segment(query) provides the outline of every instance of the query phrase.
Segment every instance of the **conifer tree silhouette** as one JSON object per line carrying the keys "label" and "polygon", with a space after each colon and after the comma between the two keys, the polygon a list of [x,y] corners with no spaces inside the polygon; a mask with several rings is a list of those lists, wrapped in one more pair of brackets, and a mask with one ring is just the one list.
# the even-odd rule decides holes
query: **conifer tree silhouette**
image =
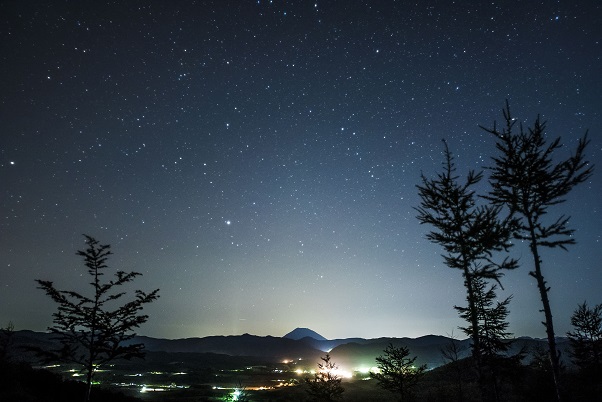
{"label": "conifer tree silhouette", "polygon": [[586,134],[579,140],[575,153],[565,160],[555,161],[554,152],[561,148],[560,136],[548,144],[545,137],[546,123],[541,121],[539,115],[533,126],[525,130],[520,123],[516,133],[516,121],[512,116],[507,102],[503,110],[504,126],[500,132],[494,121],[493,128],[480,127],[497,138],[496,147],[500,153],[493,158],[493,166],[488,168],[490,172],[489,182],[493,190],[485,197],[495,205],[507,207],[511,215],[518,218],[519,223],[515,237],[528,243],[533,257],[534,267],[529,273],[536,281],[542,304],[549,351],[557,399],[561,401],[560,380],[560,357],[556,345],[552,313],[548,296],[550,289],[543,275],[541,254],[542,248],[561,248],[566,250],[566,246],[574,244],[575,240],[572,236],[574,230],[568,227],[569,217],[562,215],[556,219],[547,220],[548,209],[565,201],[567,194],[577,185],[589,179],[593,172],[593,167],[585,159],[584,151],[589,142]]}
{"label": "conifer tree silhouette", "polygon": [[469,323],[470,335],[472,342],[472,353],[479,375],[479,382],[483,400],[488,394],[484,380],[482,355],[483,351],[481,325],[479,317],[479,298],[476,292],[476,281],[486,279],[499,282],[505,271],[515,269],[518,265],[516,260],[506,257],[497,263],[493,257],[509,249],[516,222],[512,217],[500,219],[501,206],[487,205],[477,205],[478,197],[473,188],[483,177],[482,172],[469,171],[465,183],[460,183],[452,155],[445,141],[443,171],[433,179],[429,179],[422,175],[422,184],[417,186],[421,200],[420,206],[416,208],[420,223],[432,225],[435,229],[427,234],[427,239],[442,246],[446,253],[443,257],[446,265],[461,272],[467,294],[468,305],[464,317]]}
{"label": "conifer tree silhouette", "polygon": [[62,361],[74,363],[81,367],[86,376],[86,389],[85,402],[89,401],[94,374],[103,365],[117,358],[129,359],[144,356],[144,344],[127,344],[135,335],[132,331],[147,321],[148,316],[140,313],[144,305],[158,299],[158,289],[148,293],[136,289],[134,299],[118,306],[119,301],[127,292],[115,290],[125,284],[134,280],[141,273],[117,271],[113,280],[101,283],[101,278],[108,267],[106,262],[111,253],[109,245],[100,245],[98,241],[92,237],[85,235],[87,248],[76,253],[83,258],[91,279],[92,295],[86,295],[73,291],[57,289],[51,281],[36,280],[39,286],[59,307],[53,315],[53,326],[48,328],[50,332],[56,335],[56,339],[60,342],[61,348],[56,350],[48,350],[36,349],[37,354],[46,361]]}

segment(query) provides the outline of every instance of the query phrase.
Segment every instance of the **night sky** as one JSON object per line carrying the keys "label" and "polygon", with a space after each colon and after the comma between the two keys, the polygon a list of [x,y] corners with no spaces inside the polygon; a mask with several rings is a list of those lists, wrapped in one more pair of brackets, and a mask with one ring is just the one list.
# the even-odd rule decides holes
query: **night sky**
{"label": "night sky", "polygon": [[[85,247],[83,232],[112,247],[111,268],[144,273],[128,290],[161,288],[161,298],[145,310],[151,318],[137,333],[169,338],[246,334],[282,336],[296,327],[308,327],[329,338],[461,334],[457,327],[463,324],[452,306],[466,304],[461,274],[443,265],[442,249],[424,238],[430,229],[416,220],[421,171],[430,178],[441,169],[443,138],[447,139],[461,174],[487,166],[495,153],[494,138],[477,127],[499,121],[506,98],[516,118],[531,125],[539,113],[548,123],[548,137],[562,136],[566,158],[588,128],[591,140],[586,156],[597,168],[592,179],[576,188],[551,215],[569,214],[577,243],[568,250],[544,250],[543,261],[558,336],[570,330],[570,315],[580,302],[602,303],[602,7],[598,1],[245,1],[1,1],[0,11],[0,326],[13,322],[16,329],[46,330],[56,307],[36,286],[34,279],[53,280],[59,289],[86,289],[86,270],[75,251]],[[529,251],[521,243],[512,250],[523,266],[503,278],[500,298],[512,294],[510,328],[517,336],[545,337]]]}

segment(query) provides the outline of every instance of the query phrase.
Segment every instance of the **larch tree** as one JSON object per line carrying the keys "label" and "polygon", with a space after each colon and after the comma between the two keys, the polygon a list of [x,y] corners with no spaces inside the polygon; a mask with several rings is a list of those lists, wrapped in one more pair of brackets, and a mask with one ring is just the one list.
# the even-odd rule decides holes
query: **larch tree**
{"label": "larch tree", "polygon": [[381,356],[376,358],[377,366],[379,370],[371,373],[371,377],[377,380],[380,387],[395,394],[399,402],[407,401],[413,399],[413,390],[426,369],[426,365],[415,366],[416,356],[410,358],[410,352],[408,348],[404,346],[396,348],[393,344],[389,344]]}
{"label": "larch tree", "polygon": [[591,308],[587,305],[587,301],[580,304],[571,317],[571,323],[573,330],[566,333],[571,345],[573,362],[584,371],[589,370],[602,375],[602,303]]}
{"label": "larch tree", "polygon": [[55,350],[36,350],[45,361],[58,361],[74,363],[80,366],[85,374],[87,387],[84,401],[89,401],[93,378],[96,371],[105,364],[118,358],[127,359],[144,356],[144,345],[127,343],[136,335],[132,331],[147,321],[148,316],[140,313],[144,306],[158,298],[158,288],[148,293],[136,289],[134,298],[122,304],[119,303],[126,292],[116,290],[141,275],[141,273],[117,271],[113,280],[102,282],[101,278],[108,267],[106,263],[111,253],[109,245],[100,245],[98,241],[92,237],[85,235],[87,248],[76,253],[84,259],[84,264],[91,279],[91,295],[85,295],[78,292],[57,289],[51,281],[36,280],[39,286],[59,307],[53,315],[53,325],[47,329],[55,335],[61,347]]}
{"label": "larch tree", "polygon": [[569,216],[561,215],[555,219],[548,218],[549,209],[565,201],[565,198],[574,187],[590,178],[593,172],[593,166],[586,161],[584,152],[589,142],[586,133],[579,141],[574,154],[563,160],[558,160],[553,153],[562,147],[559,137],[548,144],[545,137],[546,123],[537,118],[533,126],[526,129],[520,124],[516,128],[516,121],[512,116],[507,102],[503,111],[504,125],[500,131],[494,121],[493,128],[481,128],[495,136],[498,155],[493,158],[493,164],[489,169],[491,190],[486,198],[496,206],[507,208],[511,216],[517,217],[519,223],[514,237],[529,244],[534,264],[529,274],[535,279],[542,304],[550,358],[556,391],[557,399],[561,401],[560,380],[560,357],[556,344],[553,319],[549,298],[550,288],[547,284],[543,274],[541,253],[543,248],[563,248],[576,242],[573,236],[574,230],[569,228]]}
{"label": "larch tree", "polygon": [[[499,383],[500,371],[506,360],[518,360],[513,357],[509,358],[505,355],[511,344],[511,333],[507,331],[509,324],[507,318],[509,314],[508,306],[512,297],[510,296],[498,302],[496,292],[497,286],[494,284],[488,287],[487,282],[481,278],[476,278],[473,282],[478,319],[478,329],[480,341],[481,374],[484,378],[482,382],[486,385],[488,394],[487,399],[497,401],[501,400]],[[460,316],[466,320],[469,325],[461,328],[469,337],[473,331],[470,319],[470,310],[466,307],[454,306]]]}
{"label": "larch tree", "polygon": [[573,329],[567,333],[571,347],[571,357],[574,364],[578,367],[577,376],[575,380],[579,384],[577,392],[580,394],[581,400],[600,400],[602,393],[602,303],[591,307],[585,301],[579,305],[571,317],[571,324]]}
{"label": "larch tree", "polygon": [[326,353],[325,357],[321,357],[322,362],[317,365],[318,369],[312,378],[306,378],[305,382],[307,386],[307,390],[306,390],[312,401],[321,402],[333,402],[341,399],[344,389],[341,383],[342,379],[338,373],[337,374],[338,367],[331,359],[330,355]]}
{"label": "larch tree", "polygon": [[[507,320],[509,313],[508,306],[512,297],[510,296],[501,301],[497,301],[497,296],[496,292],[497,288],[495,284],[488,287],[487,282],[481,278],[476,278],[473,282],[476,299],[477,316],[479,324],[478,329],[480,333],[481,353],[482,356],[491,358],[502,355],[508,350],[510,343],[511,333],[507,331],[509,324]],[[470,313],[469,309],[465,307],[455,306],[461,317],[465,319],[469,324],[469,326],[460,328],[469,336],[473,331],[471,326]]]}
{"label": "larch tree", "polygon": [[445,142],[443,171],[431,180],[422,174],[422,184],[417,186],[421,200],[420,206],[416,208],[420,223],[432,225],[435,229],[427,234],[427,239],[442,246],[445,251],[443,256],[445,264],[450,268],[459,270],[463,278],[468,302],[466,317],[469,323],[470,335],[472,342],[472,353],[479,375],[479,382],[483,399],[487,394],[482,373],[482,350],[478,300],[478,296],[475,292],[475,280],[486,279],[499,282],[505,271],[515,269],[518,265],[515,259],[505,257],[499,261],[495,260],[509,249],[515,224],[513,218],[500,219],[501,206],[478,205],[479,198],[473,189],[483,178],[482,172],[476,173],[470,170],[464,183],[459,182],[452,154]]}
{"label": "larch tree", "polygon": [[467,347],[463,346],[452,331],[452,333],[448,335],[449,342],[441,348],[441,353],[444,360],[449,367],[452,368],[455,375],[456,391],[458,401],[464,401],[463,372],[460,362],[462,360],[463,356],[467,349]]}

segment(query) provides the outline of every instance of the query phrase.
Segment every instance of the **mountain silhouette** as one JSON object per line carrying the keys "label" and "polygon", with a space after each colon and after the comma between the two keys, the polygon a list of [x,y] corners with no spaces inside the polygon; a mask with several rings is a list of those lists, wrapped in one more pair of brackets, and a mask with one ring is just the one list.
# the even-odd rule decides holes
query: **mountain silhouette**
{"label": "mountain silhouette", "polygon": [[148,351],[161,351],[173,353],[187,352],[192,353],[208,353],[223,354],[233,356],[253,356],[266,358],[272,361],[279,361],[294,358],[312,359],[317,357],[321,354],[320,350],[315,348],[308,343],[292,339],[278,337],[245,334],[229,336],[210,336],[201,338],[169,339],[156,339],[145,337],[136,337],[132,339],[132,343],[143,343]]}
{"label": "mountain silhouette", "polygon": [[[153,358],[169,359],[179,355],[194,355],[196,360],[225,364],[234,360],[247,361],[281,362],[285,360],[302,361],[310,367],[315,365],[325,353],[330,353],[334,361],[344,367],[373,367],[376,363],[374,359],[382,353],[389,343],[397,347],[404,346],[408,347],[412,356],[417,356],[417,364],[426,364],[430,368],[438,367],[444,363],[441,352],[452,340],[446,336],[429,335],[416,338],[376,338],[372,339],[350,338],[328,340],[315,332],[306,328],[298,328],[283,337],[259,336],[249,334],[225,336],[211,336],[200,338],[166,339],[136,336],[127,343],[142,343]],[[55,349],[59,346],[53,334],[23,330],[15,332],[11,343],[12,359],[17,360],[35,361],[35,356],[29,352],[23,352],[24,348],[37,347],[44,349]],[[524,364],[531,360],[536,350],[546,346],[546,340],[521,337],[514,340],[509,353],[513,354],[523,349],[528,353]],[[570,345],[567,338],[557,338],[558,347],[562,352],[563,361],[566,365],[572,363],[565,357],[570,355]],[[457,340],[460,351],[460,357],[467,357],[470,353],[470,339]]]}
{"label": "mountain silhouette", "polygon": [[328,340],[316,332],[308,328],[297,328],[282,337],[295,340],[300,340],[307,337],[312,338],[319,341],[324,341]]}

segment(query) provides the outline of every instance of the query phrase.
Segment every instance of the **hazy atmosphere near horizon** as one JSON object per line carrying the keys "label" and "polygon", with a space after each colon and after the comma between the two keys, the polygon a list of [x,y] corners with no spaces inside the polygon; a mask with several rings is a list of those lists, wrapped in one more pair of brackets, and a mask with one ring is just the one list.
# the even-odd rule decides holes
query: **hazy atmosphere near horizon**
{"label": "hazy atmosphere near horizon", "polygon": [[[282,336],[296,327],[309,327],[327,338],[363,337],[367,338],[457,334],[463,323],[452,306],[466,304],[461,274],[444,266],[441,248],[424,238],[430,228],[419,224],[416,211],[420,173],[432,178],[441,168],[444,137],[455,155],[459,174],[487,166],[496,152],[494,138],[479,128],[500,120],[506,98],[516,118],[530,125],[539,113],[548,123],[548,138],[563,137],[559,155],[566,158],[589,128],[591,141],[586,158],[597,167],[591,180],[578,186],[549,218],[568,213],[577,243],[566,250],[545,250],[543,258],[557,334],[562,337],[570,328],[570,315],[579,303],[602,304],[602,7],[597,1],[246,1],[1,1],[0,5],[0,327],[12,321],[17,329],[46,330],[57,307],[35,285],[34,279],[52,280],[59,289],[84,289],[88,280],[81,258],[74,254],[85,247],[83,233],[113,247],[109,268],[143,273],[128,289],[160,289],[160,299],[144,308],[151,318],[137,332],[148,336],[172,338],[246,334]],[[515,295],[510,305],[510,330],[517,336],[545,337],[529,250],[519,243],[512,251],[522,266],[502,279],[500,296]]]}

